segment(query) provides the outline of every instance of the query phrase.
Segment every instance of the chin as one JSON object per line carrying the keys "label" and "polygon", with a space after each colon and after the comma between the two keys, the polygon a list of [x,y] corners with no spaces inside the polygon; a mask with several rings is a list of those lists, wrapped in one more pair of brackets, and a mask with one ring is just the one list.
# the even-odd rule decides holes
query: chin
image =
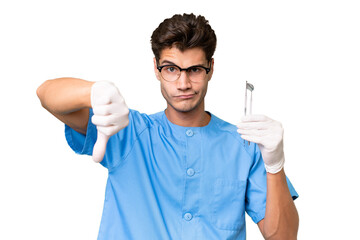
{"label": "chin", "polygon": [[183,113],[187,113],[192,111],[196,109],[200,106],[200,102],[198,102],[194,104],[183,103],[175,104],[168,102],[168,105],[172,107],[175,111]]}
{"label": "chin", "polygon": [[173,108],[178,112],[186,113],[190,112],[196,108]]}

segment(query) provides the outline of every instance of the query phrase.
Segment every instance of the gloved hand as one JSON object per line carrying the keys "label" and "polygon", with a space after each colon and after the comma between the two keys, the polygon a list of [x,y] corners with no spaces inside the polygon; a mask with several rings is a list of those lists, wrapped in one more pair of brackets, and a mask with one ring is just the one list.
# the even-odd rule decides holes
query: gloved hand
{"label": "gloved hand", "polygon": [[252,142],[257,143],[261,152],[265,166],[267,172],[274,174],[278,172],[283,168],[285,160],[284,156],[283,145],[283,128],[280,122],[271,119],[263,115],[249,115],[242,118],[242,122],[237,125],[238,129],[237,132],[240,133],[242,138],[248,141]]}
{"label": "gloved hand", "polygon": [[129,122],[128,116],[129,110],[122,96],[117,88],[113,83],[105,81],[101,81],[93,84],[91,91],[91,104],[93,109],[94,115],[92,118],[92,123],[97,126],[98,135],[97,140],[94,146],[93,151],[93,160],[96,162],[101,162],[105,154],[106,148],[107,143],[110,137],[119,131],[127,126]]}

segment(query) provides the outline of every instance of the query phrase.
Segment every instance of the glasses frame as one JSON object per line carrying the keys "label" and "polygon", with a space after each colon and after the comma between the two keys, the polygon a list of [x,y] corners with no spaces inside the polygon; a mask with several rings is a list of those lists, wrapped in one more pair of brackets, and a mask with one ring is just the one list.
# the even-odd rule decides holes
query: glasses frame
{"label": "glasses frame", "polygon": [[210,64],[209,68],[205,67],[201,65],[194,65],[187,68],[182,68],[175,64],[168,64],[161,66],[157,66],[157,68],[161,75],[162,68],[163,69],[165,67],[173,66],[178,68],[180,71],[180,73],[177,79],[173,81],[166,80],[163,76],[164,80],[165,80],[169,82],[173,82],[177,81],[180,77],[181,75],[181,71],[185,71],[187,74],[189,69],[190,71],[190,69],[199,67],[204,69],[206,72],[207,75],[211,70],[211,62],[210,60]]}

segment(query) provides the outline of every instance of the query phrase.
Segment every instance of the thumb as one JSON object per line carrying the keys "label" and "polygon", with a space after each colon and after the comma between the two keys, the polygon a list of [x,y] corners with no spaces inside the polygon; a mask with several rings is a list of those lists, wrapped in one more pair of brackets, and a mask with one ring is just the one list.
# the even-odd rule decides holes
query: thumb
{"label": "thumb", "polygon": [[106,149],[106,146],[109,139],[109,136],[106,135],[99,131],[98,130],[97,140],[94,146],[93,151],[93,160],[98,163],[102,161],[104,157]]}

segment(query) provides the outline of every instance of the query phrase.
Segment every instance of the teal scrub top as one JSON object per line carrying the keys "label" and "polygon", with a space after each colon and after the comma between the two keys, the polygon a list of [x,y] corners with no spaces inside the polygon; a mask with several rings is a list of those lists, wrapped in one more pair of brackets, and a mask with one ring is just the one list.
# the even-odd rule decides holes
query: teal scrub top
{"label": "teal scrub top", "polygon": [[[237,132],[236,126],[228,123],[211,114],[211,119],[206,127],[184,127],[173,124],[167,118],[164,111],[150,115],[142,114],[134,110],[129,111],[129,125],[109,139],[105,156],[101,164],[108,169],[108,176],[103,213],[98,236],[98,240],[127,239],[137,240],[198,239],[237,239],[241,240],[246,239],[245,211],[256,224],[265,217],[266,202],[266,172],[260,151],[257,144],[245,142]],[[86,137],[65,125],[65,134],[69,145],[76,153],[91,155],[97,136],[96,126],[91,123],[92,110],[91,108]],[[299,197],[288,178],[288,186],[293,199]]]}

